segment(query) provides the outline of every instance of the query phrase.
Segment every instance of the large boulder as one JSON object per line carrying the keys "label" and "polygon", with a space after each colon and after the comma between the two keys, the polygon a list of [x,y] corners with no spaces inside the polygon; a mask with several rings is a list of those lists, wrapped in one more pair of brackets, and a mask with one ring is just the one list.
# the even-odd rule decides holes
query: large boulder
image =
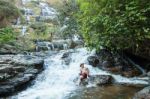
{"label": "large boulder", "polygon": [[105,85],[112,84],[114,80],[112,76],[110,75],[92,75],[87,79],[83,80],[82,85],[86,85],[89,84],[101,86],[101,85]]}
{"label": "large boulder", "polygon": [[14,93],[19,90],[21,90],[27,86],[28,84],[29,83],[35,78],[37,74],[43,70],[43,66],[44,62],[42,58],[36,56],[24,55],[0,55],[0,97],[2,97],[10,95]]}
{"label": "large boulder", "polygon": [[109,61],[103,61],[102,63],[102,67],[108,69],[106,68],[113,67],[113,64]]}
{"label": "large boulder", "polygon": [[150,86],[148,87],[147,87],[143,89],[137,93],[135,95],[133,98],[134,99],[150,99]]}
{"label": "large boulder", "polygon": [[127,59],[128,58],[123,57],[122,53],[114,53],[108,50],[104,49],[100,50],[100,51],[96,53],[96,55],[98,58],[100,62],[99,63],[97,66],[98,67],[101,69],[106,70],[104,71],[108,71],[115,74],[119,74],[126,77],[133,77],[138,76],[142,73],[136,68],[134,68],[136,67],[132,65]]}
{"label": "large boulder", "polygon": [[89,83],[97,85],[103,85],[112,84],[113,82],[113,77],[110,75],[93,75],[89,77]]}
{"label": "large boulder", "polygon": [[99,60],[98,57],[94,56],[89,56],[87,59],[90,65],[93,65],[91,66],[95,67],[99,64]]}

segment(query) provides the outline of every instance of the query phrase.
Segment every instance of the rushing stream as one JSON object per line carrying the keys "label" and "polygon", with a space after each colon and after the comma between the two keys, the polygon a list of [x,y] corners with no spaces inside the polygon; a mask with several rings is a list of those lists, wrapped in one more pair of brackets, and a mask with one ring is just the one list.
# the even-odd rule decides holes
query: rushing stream
{"label": "rushing stream", "polygon": [[[128,92],[130,89],[131,93],[129,94],[133,95],[134,92],[138,90],[139,89],[122,87],[117,86],[95,87],[92,85],[87,85],[86,87],[82,87],[77,85],[77,84],[78,83],[73,81],[78,77],[79,69],[79,65],[84,62],[89,69],[91,75],[100,74],[110,74],[97,68],[93,68],[93,67],[87,64],[87,57],[95,53],[94,52],[94,51],[89,52],[84,48],[79,48],[81,49],[68,50],[64,50],[57,53],[47,57],[45,60],[45,69],[37,78],[33,83],[33,85],[27,89],[12,97],[12,99],[96,99],[102,97],[102,96],[111,97],[111,91],[120,94],[119,91],[122,92]],[[132,78],[130,79],[122,77],[118,75],[111,75],[115,78],[116,82],[123,83],[125,83],[146,84],[147,82],[140,80],[136,80],[136,78]],[[70,64],[68,65],[67,66],[62,58],[62,55],[67,52],[68,52],[71,54],[69,55],[70,59]],[[93,97],[96,96],[97,98],[89,98],[93,96]],[[108,99],[106,98],[100,98],[103,99]],[[125,99],[123,98],[118,98],[119,99]],[[112,99],[116,99],[116,98],[112,98]]]}
{"label": "rushing stream", "polygon": [[[38,76],[33,82],[32,85],[25,90],[11,97],[11,99],[131,99],[131,98],[135,92],[137,92],[140,88],[125,86],[115,85],[111,85],[103,87],[97,87],[94,85],[90,84],[84,87],[82,86],[78,86],[77,82],[76,80],[79,75],[80,70],[79,66],[81,63],[85,63],[85,66],[89,68],[90,72],[90,75],[99,75],[103,74],[108,75],[112,75],[115,80],[115,83],[124,84],[149,84],[145,81],[138,78],[126,78],[119,75],[115,75],[99,69],[97,68],[93,68],[92,66],[88,65],[87,58],[88,56],[92,55],[96,52],[94,51],[88,51],[84,48],[75,49],[71,50],[66,50],[69,49],[69,45],[67,42],[63,43],[63,41],[58,42],[45,42],[41,41],[43,42],[37,42],[36,50],[37,49],[38,51],[38,47],[45,46],[46,46],[49,51],[53,51],[60,48],[56,45],[61,45],[63,46],[63,50],[51,55],[46,57],[44,61],[44,71],[40,74]],[[25,5],[32,0],[21,0],[24,7],[24,9],[23,9],[25,13],[24,17],[26,18],[26,25],[21,25],[22,26],[21,35],[23,36],[27,34],[28,26],[31,22],[32,23],[30,18],[31,16],[33,17],[38,16],[36,21],[38,22],[49,19],[58,21],[58,17],[59,13],[53,8],[48,5],[48,3],[44,2],[40,2],[40,0],[38,0],[39,2],[37,6],[41,11],[39,15],[33,15],[36,13],[33,13],[34,10]],[[70,18],[66,18],[64,22],[64,25],[59,29],[60,33],[61,33],[66,29],[67,29],[68,25],[66,21]],[[65,63],[67,62],[61,57],[67,52],[69,53],[69,57],[67,61],[68,61],[69,65]],[[74,42],[80,40],[78,35],[74,35],[73,40]],[[18,18],[16,25],[20,25],[21,21],[20,23],[20,18]],[[55,47],[53,43],[57,43],[55,45]],[[58,36],[60,35],[55,35]],[[72,41],[67,41],[70,42]]]}

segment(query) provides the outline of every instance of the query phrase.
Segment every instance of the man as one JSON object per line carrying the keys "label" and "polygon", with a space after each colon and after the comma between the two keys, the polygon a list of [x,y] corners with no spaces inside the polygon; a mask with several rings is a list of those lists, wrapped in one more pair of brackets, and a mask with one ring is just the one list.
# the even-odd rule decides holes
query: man
{"label": "man", "polygon": [[89,76],[89,69],[83,65],[85,64],[83,63],[81,64],[80,65],[80,69],[81,67],[80,72],[80,77],[79,86],[83,80],[88,78]]}

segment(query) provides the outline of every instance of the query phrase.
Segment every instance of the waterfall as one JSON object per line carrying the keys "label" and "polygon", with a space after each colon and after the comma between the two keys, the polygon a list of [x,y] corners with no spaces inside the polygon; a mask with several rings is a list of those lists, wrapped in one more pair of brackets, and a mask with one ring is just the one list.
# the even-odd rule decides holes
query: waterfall
{"label": "waterfall", "polygon": [[51,43],[51,50],[54,50],[55,48],[53,43]]}
{"label": "waterfall", "polygon": [[68,45],[67,44],[63,44],[63,49],[66,50],[68,49]]}
{"label": "waterfall", "polygon": [[[119,75],[113,75],[105,71],[103,71],[97,68],[93,68],[93,67],[87,64],[87,57],[94,54],[95,51],[88,51],[84,48],[79,48],[81,49],[68,50],[64,50],[50,56],[45,59],[45,63],[44,67],[45,69],[37,78],[34,82],[34,85],[24,91],[23,91],[17,95],[12,97],[12,99],[53,99],[66,99],[68,98],[70,93],[76,90],[78,87],[76,83],[74,81],[79,75],[79,70],[80,70],[79,66],[81,63],[85,63],[85,66],[89,68],[90,72],[90,75],[94,75],[101,74],[111,75],[115,78],[116,82],[127,83],[135,83],[142,84],[146,84],[148,83],[142,80],[139,80],[135,78],[126,78]],[[67,53],[65,52],[70,52],[69,58],[71,59],[69,65],[64,64],[63,59],[61,58],[64,53]]]}
{"label": "waterfall", "polygon": [[28,15],[27,14],[26,19],[27,24],[29,24],[30,20],[30,16]]}
{"label": "waterfall", "polygon": [[48,49],[49,50],[53,50],[51,51],[55,50],[54,44],[49,42],[48,41],[46,45]]}
{"label": "waterfall", "polygon": [[60,29],[60,32],[63,32],[68,26],[67,25],[63,25]]}
{"label": "waterfall", "polygon": [[47,18],[48,19],[49,18],[53,19],[57,17],[57,12],[54,8],[50,7],[49,6],[47,3],[40,2],[39,5],[39,6],[41,9],[41,16],[43,16]]}
{"label": "waterfall", "polygon": [[20,17],[18,17],[16,23],[16,25],[20,25],[21,21],[20,23]]}
{"label": "waterfall", "polygon": [[28,27],[24,26],[23,25],[21,35],[24,36],[26,32],[27,28]]}
{"label": "waterfall", "polygon": [[75,41],[79,41],[80,40],[80,36],[76,34],[72,36],[74,37],[72,38],[74,42]]}

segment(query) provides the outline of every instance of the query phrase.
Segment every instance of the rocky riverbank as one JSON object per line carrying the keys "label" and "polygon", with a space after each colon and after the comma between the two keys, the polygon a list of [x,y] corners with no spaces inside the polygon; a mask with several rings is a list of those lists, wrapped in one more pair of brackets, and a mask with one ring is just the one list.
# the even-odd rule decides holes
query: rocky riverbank
{"label": "rocky riverbank", "polygon": [[21,55],[0,55],[0,96],[2,97],[10,95],[16,92],[17,91],[21,90],[27,87],[30,82],[35,78],[37,74],[41,72],[43,70],[43,66],[44,62],[42,58],[35,56],[27,55],[23,55],[19,54]]}
{"label": "rocky riverbank", "polygon": [[[116,54],[113,53],[107,50],[104,49],[94,55],[88,57],[88,63],[94,67],[97,67],[103,70],[108,71],[114,74],[121,74],[123,76],[131,78],[129,77],[135,77],[144,76],[149,77],[149,82],[150,80],[150,72],[147,71],[149,71],[149,67],[148,65],[150,62],[148,58],[146,59],[141,58],[143,57],[133,55],[130,53],[131,54],[127,54],[123,53],[122,55],[118,53]],[[138,92],[137,92],[133,98],[134,99],[150,99],[150,87],[145,87],[144,89]],[[129,86],[142,86],[140,85],[134,85],[126,84]],[[140,63],[144,63],[145,64],[140,64]],[[142,87],[144,87],[143,84]],[[143,66],[140,66],[141,65]]]}
{"label": "rocky riverbank", "polygon": [[[97,67],[106,71],[108,71],[115,74],[121,74],[123,76],[128,77],[132,77],[144,75],[146,76],[146,74],[149,70],[149,69],[144,67],[144,65],[142,65],[142,67],[135,62],[134,60],[130,59],[131,58],[125,55],[127,54],[123,53],[124,54],[116,53],[112,53],[112,52],[105,49],[102,49],[102,50],[95,54],[96,55],[89,56],[87,60],[88,60],[88,63],[94,67]],[[146,60],[145,63],[146,61],[148,65],[148,63]],[[142,60],[141,60],[141,61],[145,62]]]}

